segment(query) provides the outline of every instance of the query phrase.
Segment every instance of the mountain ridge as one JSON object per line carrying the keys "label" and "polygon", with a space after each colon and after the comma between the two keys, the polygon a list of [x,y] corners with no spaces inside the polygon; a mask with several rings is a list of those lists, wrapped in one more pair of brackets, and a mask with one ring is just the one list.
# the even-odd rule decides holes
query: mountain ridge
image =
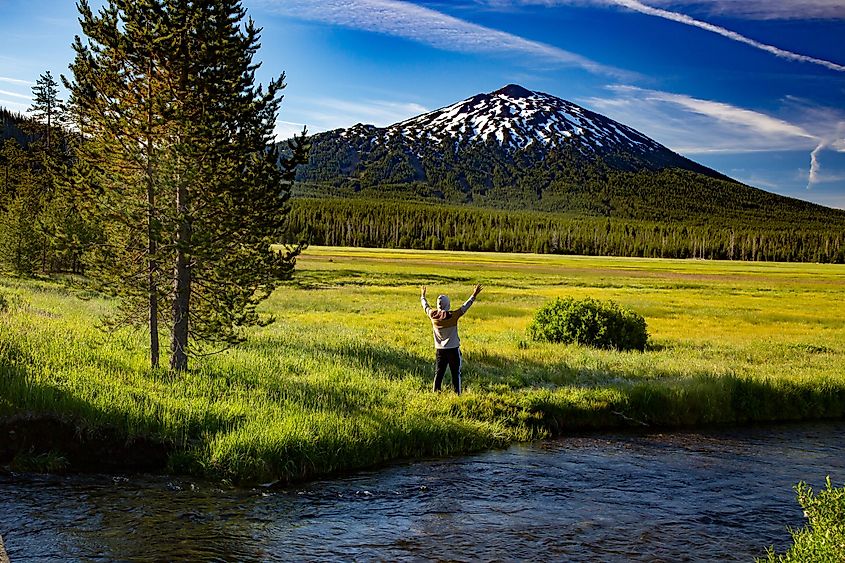
{"label": "mountain ridge", "polygon": [[[629,171],[681,168],[721,180],[734,181],[721,173],[687,159],[630,127],[563,99],[514,84],[509,84],[493,92],[478,94],[457,102],[385,127],[359,123],[349,128],[332,130],[312,136],[312,157],[308,165],[300,169],[298,179],[303,182],[329,182],[336,185],[349,184],[356,192],[362,186],[422,183],[429,184],[435,197],[442,197],[450,186],[463,192],[469,201],[491,188],[490,181],[466,173],[467,163],[478,159],[479,155],[465,154],[481,151],[487,153],[486,165],[476,168],[480,175],[495,175],[496,169],[509,168],[504,176],[521,176],[518,170],[541,166],[559,158],[571,159],[570,166],[594,164],[598,160],[611,169]],[[537,185],[539,195],[545,187]]]}

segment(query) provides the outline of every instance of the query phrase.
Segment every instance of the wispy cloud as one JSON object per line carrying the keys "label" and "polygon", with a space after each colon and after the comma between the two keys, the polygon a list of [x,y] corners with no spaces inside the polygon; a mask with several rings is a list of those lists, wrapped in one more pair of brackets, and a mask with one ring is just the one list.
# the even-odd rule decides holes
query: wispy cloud
{"label": "wispy cloud", "polygon": [[817,183],[830,181],[828,176],[822,175],[822,153],[829,150],[845,153],[845,114],[842,110],[814,106],[803,100],[788,97],[784,102],[785,108],[794,119],[788,120],[718,101],[701,99],[681,94],[645,89],[627,85],[614,85],[607,88],[613,95],[604,98],[595,97],[584,100],[585,104],[638,129],[676,151],[689,155],[709,153],[731,153],[810,150],[810,166],[805,175],[808,189]]}
{"label": "wispy cloud", "polygon": [[27,86],[31,86],[34,84],[30,82],[25,80],[8,77],[0,76],[0,82],[2,82]]}
{"label": "wispy cloud", "polygon": [[[31,104],[31,95],[23,94],[17,92],[4,89],[0,89],[0,106],[4,107],[10,110],[23,113],[27,111]],[[0,82],[10,83],[14,86],[19,85],[31,86],[28,82],[21,80],[5,77],[0,77]]]}
{"label": "wispy cloud", "polygon": [[606,87],[613,94],[609,97],[595,97],[586,99],[584,103],[616,119],[639,129],[675,150],[687,154],[718,152],[736,153],[781,150],[798,150],[809,149],[817,144],[819,138],[802,126],[759,112],[716,101],[701,99],[681,94],[645,89],[627,85],[616,85]]}
{"label": "wispy cloud", "polygon": [[630,79],[633,74],[601,64],[575,53],[551,45],[480,25],[428,8],[408,2],[396,0],[329,0],[318,2],[310,0],[259,0],[259,4],[277,13],[304,20],[321,22],[348,28],[375,32],[405,38],[440,49],[455,52],[493,54],[501,56],[519,55],[527,66],[533,61],[541,64],[579,67],[592,73]]}
{"label": "wispy cloud", "polygon": [[842,181],[845,177],[838,175],[823,175],[820,160],[822,151],[829,149],[839,153],[845,153],[845,121],[841,121],[837,124],[836,131],[833,135],[826,135],[821,138],[818,145],[811,153],[810,157],[811,159],[807,185],[807,189],[811,189],[814,185],[824,182]]}
{"label": "wispy cloud", "polygon": [[810,154],[810,168],[808,178],[807,188],[810,189],[815,184],[819,182],[820,178],[821,168],[818,155],[826,146],[826,142],[822,141]]}
{"label": "wispy cloud", "polygon": [[0,95],[4,95],[26,100],[31,100],[31,96],[29,95],[25,95],[14,92],[9,91],[0,89]]}
{"label": "wispy cloud", "polygon": [[369,100],[361,102],[353,102],[331,98],[319,98],[314,102],[325,110],[330,110],[343,117],[344,123],[353,120],[353,124],[359,122],[381,126],[390,125],[399,121],[427,112],[427,108],[417,103],[409,102],[398,102],[378,100]]}
{"label": "wispy cloud", "polygon": [[811,189],[816,184],[839,180],[830,180],[834,177],[829,173],[822,174],[822,156],[824,152],[845,153],[845,110],[821,107],[808,100],[789,95],[786,100],[791,112],[802,116],[802,120],[812,125],[812,130],[817,138],[817,144],[810,155],[810,166],[807,178],[807,189]]}
{"label": "wispy cloud", "polygon": [[414,102],[402,102],[383,100],[368,100],[352,101],[323,97],[300,102],[300,104],[287,106],[286,115],[292,116],[301,121],[278,121],[276,130],[277,138],[284,139],[299,133],[306,124],[310,134],[341,128],[349,127],[359,123],[369,124],[381,127],[393,124],[429,111],[426,107]]}
{"label": "wispy cloud", "polygon": [[281,120],[277,120],[274,130],[274,134],[277,141],[281,141],[293,138],[295,136],[300,135],[307,124]]}
{"label": "wispy cloud", "polygon": [[24,112],[28,109],[29,105],[11,100],[0,98],[0,106],[4,107],[10,110],[18,112]]}

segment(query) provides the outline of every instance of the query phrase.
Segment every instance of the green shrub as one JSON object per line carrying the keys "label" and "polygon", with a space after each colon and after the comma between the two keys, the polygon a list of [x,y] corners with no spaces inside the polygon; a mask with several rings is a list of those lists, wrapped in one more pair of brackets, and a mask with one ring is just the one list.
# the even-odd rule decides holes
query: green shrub
{"label": "green shrub", "polygon": [[814,495],[813,490],[803,482],[795,486],[799,501],[808,520],[808,524],[805,528],[790,531],[794,544],[784,555],[778,555],[770,548],[765,559],[758,559],[758,563],[839,563],[845,560],[845,488],[834,488],[828,475],[825,489]]}
{"label": "green shrub", "polygon": [[574,343],[601,348],[623,350],[644,350],[648,340],[648,336],[645,319],[639,314],[624,308],[612,301],[600,301],[590,298],[579,300],[572,298],[556,298],[538,310],[528,328],[528,334],[533,340],[563,343]]}

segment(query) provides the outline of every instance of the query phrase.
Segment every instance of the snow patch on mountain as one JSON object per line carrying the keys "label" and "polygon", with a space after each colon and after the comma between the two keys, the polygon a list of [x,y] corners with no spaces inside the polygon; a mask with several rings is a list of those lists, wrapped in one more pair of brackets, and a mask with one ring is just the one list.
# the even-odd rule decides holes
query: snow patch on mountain
{"label": "snow patch on mountain", "polygon": [[344,138],[370,139],[374,145],[400,136],[411,148],[447,142],[458,145],[475,142],[490,142],[498,144],[508,153],[534,146],[547,148],[571,144],[583,153],[605,153],[615,151],[631,151],[642,153],[665,150],[663,146],[631,128],[565,100],[544,93],[531,91],[512,84],[489,94],[480,94],[456,103],[384,128],[377,128],[360,124],[341,133]]}

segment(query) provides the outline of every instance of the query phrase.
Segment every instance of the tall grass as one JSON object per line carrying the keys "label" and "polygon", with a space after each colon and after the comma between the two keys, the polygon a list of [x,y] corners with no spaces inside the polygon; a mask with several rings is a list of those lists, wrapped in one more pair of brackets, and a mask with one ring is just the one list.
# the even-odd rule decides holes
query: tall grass
{"label": "tall grass", "polygon": [[[0,416],[20,412],[61,414],[83,431],[109,425],[129,437],[145,436],[173,445],[170,470],[245,481],[298,479],[374,465],[399,458],[456,454],[574,430],[630,426],[667,426],[830,417],[845,415],[845,306],[838,297],[845,284],[845,266],[743,264],[625,259],[312,248],[300,260],[296,278],[263,304],[279,318],[274,325],[254,330],[245,345],[194,361],[194,370],[179,377],[146,368],[145,335],[127,330],[106,334],[96,327],[97,318],[114,305],[107,299],[53,282],[0,279],[6,306],[0,314]],[[653,346],[644,352],[620,352],[526,341],[525,330],[537,306],[555,296],[610,298],[646,316]],[[425,284],[459,302],[477,281],[488,287],[462,322],[465,394],[430,392],[433,354],[431,328],[418,305],[418,286]]]}

